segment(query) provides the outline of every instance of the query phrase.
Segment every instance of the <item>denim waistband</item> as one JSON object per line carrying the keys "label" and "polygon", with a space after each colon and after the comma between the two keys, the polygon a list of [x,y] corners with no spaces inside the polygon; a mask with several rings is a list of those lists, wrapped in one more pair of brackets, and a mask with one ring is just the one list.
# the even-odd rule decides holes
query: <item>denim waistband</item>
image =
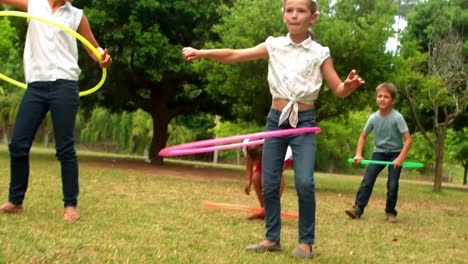
{"label": "denim waistband", "polygon": [[[298,113],[300,119],[301,117],[302,116],[308,116],[312,115],[315,120],[315,109],[308,109],[310,110],[306,110],[300,111]],[[281,115],[282,111],[278,110],[274,108],[270,108],[270,112],[269,114],[275,117],[279,118]]]}

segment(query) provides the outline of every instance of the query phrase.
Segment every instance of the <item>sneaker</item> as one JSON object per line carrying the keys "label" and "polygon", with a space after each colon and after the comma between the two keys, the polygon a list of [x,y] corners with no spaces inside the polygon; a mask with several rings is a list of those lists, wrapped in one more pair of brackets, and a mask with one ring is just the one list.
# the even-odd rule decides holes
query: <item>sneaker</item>
{"label": "sneaker", "polygon": [[386,220],[390,223],[395,223],[397,222],[396,215],[392,213],[387,213],[386,216]]}
{"label": "sneaker", "polygon": [[355,219],[359,219],[361,216],[363,212],[362,211],[357,205],[353,205],[353,207],[351,209],[345,210],[345,212],[350,218]]}

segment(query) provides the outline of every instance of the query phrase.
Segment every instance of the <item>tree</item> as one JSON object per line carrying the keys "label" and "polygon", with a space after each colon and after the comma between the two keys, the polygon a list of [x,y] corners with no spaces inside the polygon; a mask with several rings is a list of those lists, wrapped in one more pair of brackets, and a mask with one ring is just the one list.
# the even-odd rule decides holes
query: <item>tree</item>
{"label": "tree", "polygon": [[468,177],[468,141],[464,141],[457,149],[455,157],[460,164],[464,167],[463,182],[464,185],[467,185]]}
{"label": "tree", "polygon": [[[217,127],[214,128],[214,133],[215,131],[217,137],[226,137],[234,135],[240,135],[244,134],[255,133],[263,130],[265,126],[260,126],[255,122],[247,122],[243,120],[235,120],[234,122],[228,121],[224,122],[220,121]],[[241,148],[219,152],[219,157],[222,158],[232,159],[235,158],[236,164],[240,164],[241,156]]]}
{"label": "tree", "polygon": [[[232,116],[222,116],[222,119],[234,119],[238,117],[248,121],[255,121],[263,124],[271,102],[271,98],[266,77],[267,67],[267,60],[263,60],[233,64],[224,64],[208,60],[204,60],[193,63],[194,74],[202,74],[207,76],[206,81],[207,90],[215,100],[223,104],[231,104]],[[222,47],[233,48],[246,48],[254,46],[264,41],[270,35],[284,35],[284,25],[281,19],[281,1],[257,0],[259,1],[239,0],[231,7],[225,6],[221,11],[222,17],[221,21],[213,27],[213,31],[219,36],[220,40],[214,39],[198,48],[218,48]]]}
{"label": "tree", "polygon": [[[150,143],[153,135],[151,118],[148,113],[145,112],[139,109],[132,114],[131,136],[125,138],[129,138],[132,140],[130,153],[142,153],[147,150]],[[118,131],[116,131],[115,136],[121,136],[121,133]],[[121,124],[125,125],[122,121]]]}
{"label": "tree", "polygon": [[[9,19],[2,17],[0,20],[0,54],[2,54],[2,74],[9,77],[18,80],[23,80],[23,75],[20,50],[18,47],[20,46],[19,41],[18,31]],[[8,143],[11,123],[12,123],[16,114],[16,111],[19,105],[23,91],[12,85],[0,79],[0,125],[1,141],[6,144]]]}
{"label": "tree", "polygon": [[[82,101],[85,107],[97,102],[115,110],[140,108],[152,115],[154,135],[150,150],[150,158],[156,163],[161,163],[162,159],[156,155],[166,144],[168,137],[168,124],[175,117],[189,113],[208,112],[232,119],[238,117],[263,123],[271,101],[266,80],[266,60],[232,65],[222,65],[210,62],[186,63],[180,54],[182,46],[206,48],[224,46],[239,48],[252,46],[261,42],[269,35],[285,35],[286,29],[281,18],[281,1],[257,0],[237,0],[231,7],[231,1],[192,0],[188,1],[143,1],[108,0],[96,1],[89,0],[75,3],[83,7],[102,46],[107,47],[115,59],[105,86],[97,95]],[[332,1],[325,0],[318,3],[323,15],[316,27],[318,39],[322,44],[330,46],[337,70],[343,79],[353,67],[365,77],[369,87],[375,87],[389,71],[391,54],[385,52],[385,42],[393,33],[393,16],[398,10],[389,0],[366,1],[362,0]],[[368,94],[365,89],[346,100],[337,99],[326,86],[317,102],[318,120],[346,113],[349,106],[366,105]],[[86,71],[88,62],[84,61],[84,80],[96,80],[93,76],[99,74],[93,62],[90,71]]]}
{"label": "tree", "polygon": [[415,5],[422,0],[394,0],[393,2],[397,5],[398,5],[399,10],[398,14],[396,18],[397,20],[397,29],[396,27],[397,32],[395,34],[395,39],[397,46],[395,51],[394,52],[395,55],[397,55],[399,51],[401,30],[402,32],[403,28],[401,28],[403,22],[401,21],[406,21],[408,13],[409,13],[413,10]]}
{"label": "tree", "polygon": [[1,85],[0,87],[0,122],[1,142],[5,144],[9,144],[9,139],[10,129],[17,112],[20,103],[21,97],[23,93],[20,91],[16,92],[9,92],[5,91]]}
{"label": "tree", "polygon": [[[83,100],[83,106],[91,109],[91,105],[98,103],[108,107],[111,111],[132,110],[139,108],[151,115],[154,133],[148,157],[155,163],[162,163],[162,158],[157,155],[160,149],[164,147],[168,139],[168,125],[173,118],[177,116],[202,112],[207,110],[225,112],[230,108],[218,109],[216,104],[207,93],[204,86],[200,85],[202,78],[193,74],[190,64],[184,61],[181,52],[182,46],[201,46],[204,42],[217,38],[211,31],[212,25],[220,19],[217,13],[219,6],[231,2],[219,0],[160,1],[152,0],[88,0],[75,3],[85,10],[95,34],[101,45],[108,48],[111,55],[115,58],[114,63],[109,70],[109,77],[105,85],[99,92],[97,96]],[[94,63],[86,61],[86,56],[82,56],[84,83],[96,80],[98,72]]]}
{"label": "tree", "polygon": [[81,132],[80,139],[82,143],[90,143],[105,142],[112,139],[112,131],[115,126],[115,122],[113,122],[113,119],[106,108],[98,107],[92,111],[91,117],[86,121],[88,121],[83,128]]}
{"label": "tree", "polygon": [[[355,166],[345,162],[349,157],[354,157],[357,141],[369,115],[373,110],[375,108],[367,108],[357,112],[351,112],[348,117],[343,116],[326,120],[320,122],[321,131],[317,138],[317,150],[320,150],[320,155],[316,155],[316,170],[321,171],[325,171],[329,173],[342,172]],[[366,144],[364,148],[363,157],[370,156],[373,146],[372,144]],[[373,135],[370,135],[369,142],[372,142]]]}
{"label": "tree", "polygon": [[[458,0],[449,1],[441,0],[434,0],[419,4],[408,18],[408,31],[405,32],[402,52],[395,62],[395,66],[398,70],[394,78],[409,103],[409,108],[412,114],[414,123],[435,152],[435,166],[434,191],[441,192],[442,180],[442,171],[444,158],[445,142],[448,128],[454,125],[467,109],[468,105],[468,84],[467,73],[464,69],[463,42],[460,37],[459,29],[461,29],[458,15],[462,10]],[[435,136],[435,140],[430,137],[428,132],[431,128]]]}
{"label": "tree", "polygon": [[[388,74],[392,55],[385,52],[385,44],[388,38],[395,32],[391,26],[398,9],[391,1],[383,0],[374,1],[352,0],[340,1],[319,1],[318,6],[320,13],[318,21],[313,27],[315,38],[321,44],[330,47],[331,55],[338,73],[345,78],[351,69],[355,68],[367,81],[366,87],[375,87]],[[208,91],[221,99],[228,97],[233,105],[232,110],[236,116],[248,120],[253,120],[263,124],[271,103],[271,96],[268,90],[267,75],[267,60],[261,60],[234,64],[222,64],[210,61],[200,61],[195,64],[199,73],[208,72]],[[232,8],[225,9],[222,21],[212,29],[220,36],[220,41],[209,43],[203,48],[223,47],[244,48],[256,45],[264,41],[269,36],[281,36],[288,32],[282,20],[281,1],[257,0],[259,1],[238,0]],[[321,120],[347,114],[349,109],[357,105],[366,106],[373,95],[364,87],[345,100],[338,99],[326,85],[320,93],[319,98],[316,102],[317,119]]]}

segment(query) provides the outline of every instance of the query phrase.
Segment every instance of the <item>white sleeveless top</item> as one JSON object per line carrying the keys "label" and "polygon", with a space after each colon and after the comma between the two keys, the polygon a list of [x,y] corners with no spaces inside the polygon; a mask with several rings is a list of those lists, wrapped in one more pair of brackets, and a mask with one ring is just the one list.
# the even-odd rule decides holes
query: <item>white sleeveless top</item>
{"label": "white sleeveless top", "polygon": [[[74,36],[56,27],[34,19],[29,19],[23,58],[24,62],[25,78],[27,83],[38,81],[54,81],[58,79],[74,80],[78,80],[81,70],[78,65],[78,56],[77,41]],[[52,15],[52,10],[47,0],[29,0],[28,9],[28,13],[35,16],[42,17],[55,22],[76,31],[81,21],[83,14],[82,10],[72,6],[68,1]]]}
{"label": "white sleeveless top", "polygon": [[282,111],[279,121],[279,125],[289,118],[289,122],[292,127],[296,127],[298,120],[298,102],[310,105],[313,105],[319,93],[322,83],[322,79],[321,65],[326,59],[330,57],[329,47],[325,47],[314,41],[310,37],[299,44],[294,44],[288,35],[284,37],[269,37],[265,40],[269,56],[268,79],[270,91],[274,100],[280,98],[289,100],[289,102]]}

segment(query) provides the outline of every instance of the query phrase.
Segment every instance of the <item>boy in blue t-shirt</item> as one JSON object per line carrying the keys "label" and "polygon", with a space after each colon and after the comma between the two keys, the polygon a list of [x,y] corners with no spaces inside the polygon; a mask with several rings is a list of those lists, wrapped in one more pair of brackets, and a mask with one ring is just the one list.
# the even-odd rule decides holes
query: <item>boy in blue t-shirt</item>
{"label": "boy in blue t-shirt", "polygon": [[[374,149],[371,160],[384,161],[391,161],[395,164],[388,167],[387,194],[386,206],[385,210],[388,222],[395,223],[397,213],[396,208],[399,184],[399,179],[403,163],[411,146],[412,140],[409,130],[403,116],[391,107],[395,102],[397,90],[391,83],[382,83],[376,89],[376,102],[379,108],[377,112],[371,114],[367,121],[366,125],[358,141],[354,161],[357,165],[363,159],[362,154],[366,140],[369,134],[374,130]],[[369,164],[357,193],[355,203],[351,209],[345,211],[348,216],[354,219],[359,219],[364,212],[364,209],[368,203],[375,183],[378,175],[384,169],[386,165],[381,165]]]}

